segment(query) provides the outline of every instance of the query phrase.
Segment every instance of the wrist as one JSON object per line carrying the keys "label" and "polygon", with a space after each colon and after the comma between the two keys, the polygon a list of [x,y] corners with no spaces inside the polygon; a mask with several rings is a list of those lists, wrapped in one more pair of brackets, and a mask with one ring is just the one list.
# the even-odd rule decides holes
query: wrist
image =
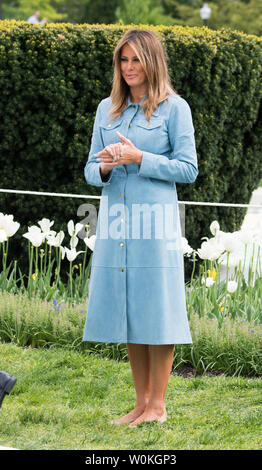
{"label": "wrist", "polygon": [[136,161],[137,164],[141,164],[142,159],[143,155],[143,152],[140,150],[138,150]]}
{"label": "wrist", "polygon": [[111,170],[110,169],[106,169],[102,166],[101,165],[99,166],[100,174],[102,181],[107,181],[109,177],[109,174]]}
{"label": "wrist", "polygon": [[104,167],[103,164],[100,163],[99,167],[100,169],[100,174],[104,176],[106,176],[111,170],[109,169]]}

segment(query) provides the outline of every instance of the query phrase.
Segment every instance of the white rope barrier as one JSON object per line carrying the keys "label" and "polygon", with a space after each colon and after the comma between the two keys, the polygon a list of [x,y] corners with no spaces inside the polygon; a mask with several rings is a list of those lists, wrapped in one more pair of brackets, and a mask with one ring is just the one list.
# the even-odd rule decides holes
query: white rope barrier
{"label": "white rope barrier", "polygon": [[[80,194],[60,193],[43,192],[33,191],[20,190],[4,189],[0,189],[0,192],[7,193],[25,194],[42,196],[61,197],[86,198],[84,199],[101,199],[101,196],[87,195]],[[262,208],[262,205],[254,204],[248,204],[226,203],[213,202],[191,201],[178,201],[179,204],[198,205],[212,206],[235,207]]]}
{"label": "white rope barrier", "polygon": [[62,193],[40,192],[36,191],[14,190],[6,189],[5,189],[0,189],[0,192],[16,193],[21,194],[26,194],[43,196],[47,196],[56,197],[54,196],[61,197],[69,197],[82,198],[86,198],[101,199],[101,196],[85,195],[78,194]]}

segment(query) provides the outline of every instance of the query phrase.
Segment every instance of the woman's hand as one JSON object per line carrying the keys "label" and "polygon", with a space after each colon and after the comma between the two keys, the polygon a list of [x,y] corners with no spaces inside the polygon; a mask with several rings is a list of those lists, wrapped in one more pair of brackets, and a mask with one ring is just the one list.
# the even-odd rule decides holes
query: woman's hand
{"label": "woman's hand", "polygon": [[133,143],[128,139],[118,132],[117,133],[122,142],[108,145],[101,151],[95,154],[100,162],[105,163],[102,166],[104,169],[110,171],[114,166],[120,165],[134,163],[140,164],[142,159],[142,151],[135,147]]}

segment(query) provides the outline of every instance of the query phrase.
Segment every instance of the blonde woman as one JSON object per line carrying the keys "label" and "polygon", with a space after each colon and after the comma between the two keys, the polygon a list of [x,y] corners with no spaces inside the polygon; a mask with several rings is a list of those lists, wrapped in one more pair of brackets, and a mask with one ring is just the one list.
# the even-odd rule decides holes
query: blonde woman
{"label": "blonde woman", "polygon": [[97,226],[97,236],[93,255],[88,306],[83,340],[110,343],[126,343],[136,394],[136,405],[128,413],[113,420],[111,424],[125,424],[134,427],[146,421],[166,421],[165,395],[172,366],[175,344],[191,344],[192,340],[189,328],[186,309],[182,241],[176,187],[176,183],[193,183],[196,179],[198,171],[193,122],[189,103],[172,89],[168,73],[166,55],[159,38],[151,30],[138,30],[132,28],[126,32],[115,47],[113,59],[114,67],[113,85],[110,96],[100,101],[96,113],[89,157],[84,170],[85,180],[91,185],[103,187]]}

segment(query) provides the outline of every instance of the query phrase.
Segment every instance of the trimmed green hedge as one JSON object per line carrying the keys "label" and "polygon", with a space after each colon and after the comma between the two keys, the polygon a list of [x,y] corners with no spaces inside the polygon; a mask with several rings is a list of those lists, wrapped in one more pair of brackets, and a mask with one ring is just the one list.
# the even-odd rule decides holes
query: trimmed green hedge
{"label": "trimmed green hedge", "polygon": [[[95,112],[99,101],[110,94],[113,73],[112,54],[117,41],[130,26],[116,25],[88,25],[56,24],[34,25],[24,21],[0,21],[0,159],[2,188],[71,193],[100,194],[101,188],[87,186],[83,173],[88,154]],[[168,65],[174,88],[189,102],[192,111],[199,163],[199,174],[195,183],[187,185],[177,184],[179,200],[209,201],[248,203],[252,192],[258,185],[262,176],[261,153],[261,139],[262,131],[261,100],[262,38],[228,30],[214,31],[205,27],[155,26],[139,25],[138,28],[148,28],[160,32],[169,60]],[[35,224],[44,216],[56,221],[53,230],[66,229],[67,222],[72,218],[75,222],[80,221],[77,215],[77,209],[80,204],[93,201],[39,196],[13,195],[0,193],[0,212],[14,214],[14,218],[21,223],[20,235],[26,231],[28,225]],[[223,230],[231,231],[239,228],[246,210],[196,206],[186,206],[186,236],[193,247],[200,247],[200,238],[209,235],[209,225],[212,220],[218,219]],[[18,257],[27,254],[27,239],[16,237],[9,248]],[[27,267],[27,255],[24,260]]]}

